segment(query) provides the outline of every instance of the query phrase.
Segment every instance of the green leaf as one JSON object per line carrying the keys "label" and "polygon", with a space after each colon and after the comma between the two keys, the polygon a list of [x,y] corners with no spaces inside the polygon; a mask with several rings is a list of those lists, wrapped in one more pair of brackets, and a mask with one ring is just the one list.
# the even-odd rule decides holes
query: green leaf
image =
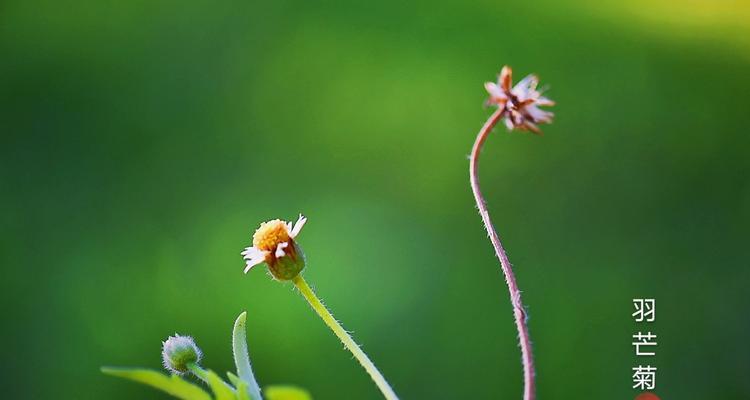
{"label": "green leaf", "polygon": [[241,382],[244,382],[232,372],[228,371],[227,374],[228,377],[230,382],[236,387],[238,387]]}
{"label": "green leaf", "polygon": [[282,385],[276,385],[272,386],[267,386],[264,391],[266,396],[267,400],[312,400],[312,397],[306,390],[292,386]]}
{"label": "green leaf", "polygon": [[220,378],[217,374],[210,370],[208,370],[207,373],[208,382],[215,396],[216,400],[235,400],[235,394],[231,387]]}
{"label": "green leaf", "polygon": [[248,387],[247,383],[237,378],[238,380],[236,384],[237,391],[236,396],[237,400],[251,400],[248,393]]}
{"label": "green leaf", "polygon": [[130,380],[148,385],[161,390],[175,397],[185,400],[211,400],[211,396],[199,387],[191,383],[184,380],[179,376],[175,375],[168,376],[162,373],[152,370],[103,367],[101,371],[106,374]]}
{"label": "green leaf", "polygon": [[241,380],[247,382],[248,386],[248,394],[251,399],[256,400],[262,400],[260,388],[253,374],[250,362],[246,338],[246,312],[242,312],[235,321],[232,340],[234,358],[237,369],[237,374]]}

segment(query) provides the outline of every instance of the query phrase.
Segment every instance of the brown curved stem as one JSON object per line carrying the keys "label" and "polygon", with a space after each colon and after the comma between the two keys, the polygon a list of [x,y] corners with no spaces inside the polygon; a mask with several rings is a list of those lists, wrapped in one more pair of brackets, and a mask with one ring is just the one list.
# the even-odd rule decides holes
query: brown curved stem
{"label": "brown curved stem", "polygon": [[470,155],[470,177],[471,187],[483,222],[501,265],[509,291],[521,348],[524,373],[524,400],[535,400],[535,374],[529,333],[526,321],[526,314],[521,301],[521,293],[518,287],[511,265],[498,235],[493,226],[483,197],[480,188],[477,171],[479,154],[485,140],[496,124],[504,115],[503,109],[499,109],[489,117],[477,136]]}

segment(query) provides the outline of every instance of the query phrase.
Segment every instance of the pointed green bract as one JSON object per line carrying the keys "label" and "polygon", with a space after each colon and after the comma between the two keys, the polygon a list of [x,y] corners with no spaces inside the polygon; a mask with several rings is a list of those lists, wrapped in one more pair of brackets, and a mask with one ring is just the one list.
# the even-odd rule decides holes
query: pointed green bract
{"label": "pointed green bract", "polygon": [[312,400],[312,396],[305,390],[294,386],[277,385],[275,386],[267,386],[264,391],[266,395],[267,400]]}
{"label": "pointed green bract", "polygon": [[185,400],[211,400],[210,395],[197,386],[187,381],[176,375],[169,376],[153,370],[141,369],[111,368],[104,367],[100,370],[106,374],[130,380],[148,385],[163,391],[177,398]]}
{"label": "pointed green bract", "polygon": [[236,386],[237,390],[236,395],[237,400],[251,400],[251,399],[248,393],[248,387],[247,383],[243,381],[238,379]]}
{"label": "pointed green bract", "polygon": [[237,369],[237,374],[239,378],[247,383],[248,387],[248,394],[251,399],[256,400],[262,400],[260,388],[253,374],[250,362],[246,338],[246,312],[242,312],[238,317],[234,325],[232,341],[234,358]]}
{"label": "pointed green bract", "polygon": [[207,375],[208,382],[215,396],[215,400],[235,400],[235,393],[217,374],[212,371],[208,370]]}
{"label": "pointed green bract", "polygon": [[[235,386],[236,387],[238,387],[242,381],[238,376],[233,373],[229,371],[226,373],[231,384]],[[247,386],[247,384],[244,385]]]}

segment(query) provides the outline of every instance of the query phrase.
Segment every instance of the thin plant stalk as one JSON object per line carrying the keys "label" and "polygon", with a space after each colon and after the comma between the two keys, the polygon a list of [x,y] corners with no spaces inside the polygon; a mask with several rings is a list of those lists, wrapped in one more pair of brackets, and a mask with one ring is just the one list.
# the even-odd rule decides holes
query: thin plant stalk
{"label": "thin plant stalk", "polygon": [[470,155],[470,183],[480,215],[501,265],[509,291],[521,349],[524,374],[524,400],[535,400],[535,373],[530,340],[525,311],[521,299],[521,293],[519,289],[509,260],[498,235],[493,226],[481,191],[477,172],[479,156],[483,145],[488,135],[504,114],[504,109],[500,108],[492,114],[478,133]]}
{"label": "thin plant stalk", "polygon": [[203,368],[197,364],[192,362],[187,364],[187,369],[200,380],[206,384],[212,387],[211,377],[212,373],[220,383],[225,387],[231,391],[235,393],[235,389],[230,385],[219,378],[212,372]]}
{"label": "thin plant stalk", "polygon": [[389,384],[371,360],[355,342],[328,310],[319,299],[300,273],[291,280],[303,296],[318,315],[322,318],[325,323],[335,334],[360,363],[371,377],[384,396],[388,400],[398,400],[397,396]]}
{"label": "thin plant stalk", "polygon": [[187,366],[189,371],[193,373],[196,377],[202,381],[207,384],[209,384],[208,372],[197,364],[195,363],[189,363]]}

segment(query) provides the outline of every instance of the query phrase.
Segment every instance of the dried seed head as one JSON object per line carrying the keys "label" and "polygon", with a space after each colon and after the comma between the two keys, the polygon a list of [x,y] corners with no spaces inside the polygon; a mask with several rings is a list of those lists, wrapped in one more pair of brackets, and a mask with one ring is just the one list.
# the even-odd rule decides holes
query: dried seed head
{"label": "dried seed head", "polygon": [[554,114],[537,107],[542,106],[551,106],[555,104],[553,101],[543,96],[537,88],[539,78],[532,74],[527,76],[512,87],[512,68],[504,66],[499,76],[497,83],[491,82],[485,83],[485,87],[490,95],[487,104],[496,106],[504,113],[504,122],[509,130],[519,129],[525,131],[527,130],[538,134],[542,133],[536,124],[551,123]]}

